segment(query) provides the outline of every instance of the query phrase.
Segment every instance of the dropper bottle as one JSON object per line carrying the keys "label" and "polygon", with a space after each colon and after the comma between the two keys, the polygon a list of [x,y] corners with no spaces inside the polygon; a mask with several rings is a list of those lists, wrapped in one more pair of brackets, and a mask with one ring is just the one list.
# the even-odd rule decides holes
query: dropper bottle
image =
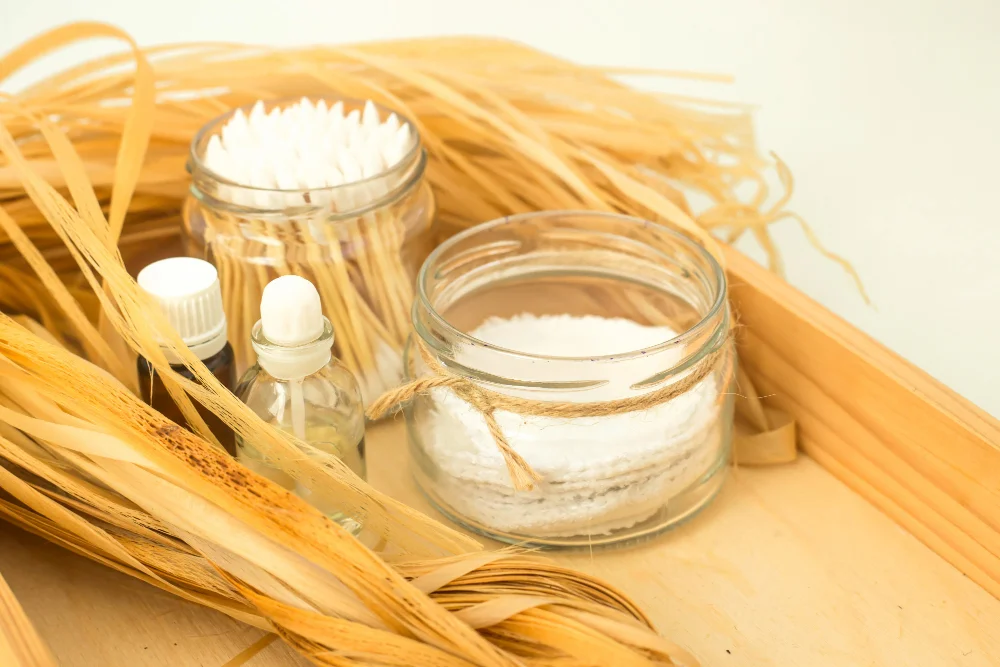
{"label": "dropper bottle", "polygon": [[[167,319],[189,349],[227,389],[232,390],[235,383],[234,352],[227,340],[227,323],[223,309],[220,283],[215,267],[203,260],[185,257],[173,257],[149,264],[137,276],[137,284],[157,302]],[[185,418],[148,361],[139,355],[137,364],[140,393],[144,401],[177,424],[187,425]],[[221,419],[199,403],[194,402],[198,412],[210,430],[231,455],[235,454],[235,439],[233,430]],[[197,381],[193,373],[169,347],[161,346],[161,350],[171,364],[172,370],[190,380]]]}
{"label": "dropper bottle", "polygon": [[[289,275],[278,278],[265,285],[260,306],[261,318],[252,329],[251,342],[257,356],[257,363],[246,372],[236,390],[237,396],[265,421],[295,436],[315,449],[339,458],[363,479],[366,475],[363,406],[359,386],[351,371],[332,355],[334,333],[331,323],[322,313],[319,294],[312,283],[301,277]],[[237,456],[241,463],[310,501],[333,518],[345,525],[345,519],[323,499],[323,490],[310,488],[294,479],[244,439],[237,439]]]}

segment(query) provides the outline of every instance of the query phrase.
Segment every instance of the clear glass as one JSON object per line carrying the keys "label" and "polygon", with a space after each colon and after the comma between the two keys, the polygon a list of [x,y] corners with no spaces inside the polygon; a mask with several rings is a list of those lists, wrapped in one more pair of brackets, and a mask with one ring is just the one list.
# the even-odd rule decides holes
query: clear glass
{"label": "clear glass", "polygon": [[[365,442],[364,437],[365,423],[360,388],[352,372],[334,357],[317,372],[297,380],[277,379],[256,363],[244,374],[235,392],[238,397],[265,421],[286,432],[293,434],[308,445],[307,454],[316,456],[318,452],[331,455],[343,461],[361,478],[366,478]],[[278,466],[250,443],[237,436],[236,443],[237,459],[244,465],[309,501],[346,527],[357,528],[357,524],[342,513],[326,499],[322,489],[307,488]],[[296,348],[282,348],[282,351],[293,350],[307,354],[317,347],[329,349],[332,329],[327,321],[324,334],[315,342]],[[258,323],[253,332],[253,344],[259,350],[281,348],[264,338]]]}
{"label": "clear glass", "polygon": [[[207,169],[202,159],[210,137],[218,134],[235,111],[209,122],[193,140],[187,166],[193,178],[183,213],[187,254],[208,260],[217,266],[239,374],[252,365],[255,357],[250,341],[253,325],[258,319],[262,287],[279,275],[298,274],[317,285],[325,310],[337,333],[335,354],[358,376],[365,398],[370,401],[402,380],[401,350],[408,334],[414,277],[434,245],[434,198],[424,176],[427,158],[415,126],[400,116],[415,138],[413,149],[396,164],[377,176],[340,186],[307,190],[267,190],[229,181]],[[364,101],[341,99],[347,112],[363,108]],[[287,106],[297,100],[266,103],[266,111]],[[379,107],[383,119],[392,111]],[[329,106],[338,100],[326,99]]]}
{"label": "clear glass", "polygon": [[[411,401],[405,409],[414,472],[418,485],[441,511],[472,530],[503,541],[547,547],[589,547],[630,542],[652,536],[694,515],[714,497],[722,483],[732,441],[734,356],[724,273],[708,252],[684,236],[656,223],[615,215],[590,212],[548,212],[516,216],[481,225],[450,239],[429,256],[418,278],[413,320],[416,337],[440,365],[493,391],[548,402],[595,402],[639,396],[682,380],[691,373],[707,370],[708,374],[685,393],[647,410],[601,417],[555,418],[497,411],[495,415],[509,442],[543,478],[534,490],[516,491],[481,415],[449,388],[438,388]],[[525,342],[521,347],[495,344],[473,335],[481,326],[517,316],[548,318],[567,315],[596,318],[561,339],[544,340],[543,332],[507,328]],[[603,340],[597,346],[589,329],[609,318],[641,325],[646,339],[640,349],[628,349],[629,341]],[[429,372],[411,340],[407,353],[412,378]]]}

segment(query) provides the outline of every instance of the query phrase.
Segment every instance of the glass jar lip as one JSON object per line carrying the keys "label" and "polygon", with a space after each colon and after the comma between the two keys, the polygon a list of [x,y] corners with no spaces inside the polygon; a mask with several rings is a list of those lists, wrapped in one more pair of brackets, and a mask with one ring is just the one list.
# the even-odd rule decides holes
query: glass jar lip
{"label": "glass jar lip", "polygon": [[[415,123],[408,117],[398,111],[373,102],[380,115],[395,114],[399,120],[409,126],[414,139],[412,146],[397,163],[375,175],[340,185],[315,188],[282,189],[274,188],[262,188],[229,180],[206,166],[197,149],[208,136],[219,131],[224,124],[240,110],[247,114],[257,102],[234,108],[214,118],[203,125],[195,135],[190,144],[187,166],[188,172],[193,175],[196,169],[222,184],[255,193],[270,193],[287,195],[301,193],[331,193],[347,188],[358,188],[383,180],[389,176],[401,173],[416,160],[418,155],[423,151],[421,135]],[[367,101],[358,98],[342,97],[332,98],[321,96],[305,97],[311,101],[325,101],[329,104],[344,103],[362,108]],[[297,102],[304,97],[286,97],[263,101],[266,105],[283,106]]]}
{"label": "glass jar lip", "polygon": [[[584,210],[553,210],[512,215],[476,225],[450,238],[435,248],[422,265],[417,277],[417,300],[426,310],[434,321],[451,337],[468,344],[525,359],[566,361],[571,362],[618,362],[643,357],[686,342],[708,330],[725,306],[727,295],[727,280],[721,265],[710,252],[684,234],[667,226],[640,218],[607,212]],[[506,224],[519,222],[529,219],[562,217],[563,216],[603,217],[642,227],[653,224],[705,261],[710,269],[711,286],[714,290],[712,303],[704,316],[694,325],[672,338],[645,348],[607,355],[585,356],[558,356],[538,354],[497,346],[470,335],[456,328],[435,309],[426,290],[426,284],[430,269],[445,252],[474,235]],[[421,336],[424,342],[440,350],[438,341]]]}

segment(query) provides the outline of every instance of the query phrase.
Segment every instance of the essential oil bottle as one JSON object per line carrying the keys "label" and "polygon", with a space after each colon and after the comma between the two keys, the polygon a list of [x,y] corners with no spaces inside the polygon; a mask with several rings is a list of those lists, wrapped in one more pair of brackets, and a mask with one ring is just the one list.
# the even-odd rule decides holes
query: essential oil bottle
{"label": "essential oil bottle", "polygon": [[[235,381],[234,352],[227,340],[227,324],[223,310],[220,284],[215,267],[203,260],[184,257],[176,257],[158,261],[148,265],[136,276],[139,286],[156,300],[172,326],[190,349],[226,388],[232,391]],[[187,426],[185,418],[148,361],[139,355],[137,366],[141,396],[145,402],[176,423]],[[230,455],[236,455],[234,432],[222,420],[195,400],[195,407],[209,428]],[[192,373],[168,347],[161,347],[175,372],[187,378],[196,381]]]}
{"label": "essential oil bottle", "polygon": [[[251,341],[258,362],[246,372],[236,390],[237,396],[265,421],[293,435],[310,446],[306,453],[315,456],[324,453],[340,459],[362,478],[366,476],[363,405],[359,385],[351,371],[332,355],[334,333],[331,323],[322,313],[319,294],[312,283],[301,277],[290,275],[277,278],[266,285],[262,293],[261,318],[252,329]],[[237,439],[237,455],[241,463],[301,496],[347,529],[356,530],[359,526],[354,520],[339,513],[335,499],[327,497],[323,489],[295,480],[248,442]]]}

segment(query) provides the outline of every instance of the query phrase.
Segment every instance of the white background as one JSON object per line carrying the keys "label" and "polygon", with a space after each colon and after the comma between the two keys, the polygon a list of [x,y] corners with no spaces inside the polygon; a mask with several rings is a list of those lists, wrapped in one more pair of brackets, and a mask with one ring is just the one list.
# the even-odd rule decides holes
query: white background
{"label": "white background", "polygon": [[[735,73],[735,85],[700,85],[695,93],[755,103],[761,149],[776,151],[792,168],[798,182],[792,208],[805,216],[828,247],[848,257],[859,271],[876,305],[867,308],[844,275],[814,252],[791,223],[775,230],[793,284],[991,412],[1000,417],[998,313],[1000,306],[1000,198],[997,185],[1000,166],[1000,0],[735,0],[639,1],[453,0],[413,1],[252,0],[0,0],[0,50],[5,51],[42,30],[70,20],[90,19],[116,23],[144,45],[168,41],[221,40],[276,44],[335,43],[394,37],[461,33],[506,36],[584,63]],[[691,93],[692,86],[667,82],[656,85]],[[54,59],[47,67],[69,63],[78,53]]]}

